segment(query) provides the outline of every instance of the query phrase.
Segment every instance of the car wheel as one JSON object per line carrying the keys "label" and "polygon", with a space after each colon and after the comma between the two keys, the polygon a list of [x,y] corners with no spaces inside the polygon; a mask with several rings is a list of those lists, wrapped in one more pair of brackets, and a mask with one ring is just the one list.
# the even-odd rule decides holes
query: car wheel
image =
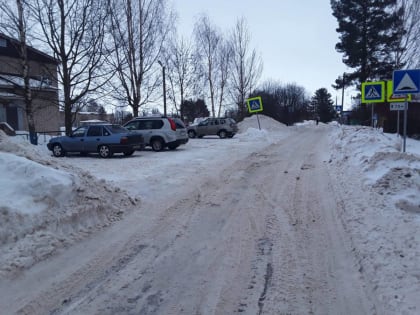
{"label": "car wheel", "polygon": [[227,137],[227,132],[224,130],[220,130],[218,135],[219,135],[220,138],[223,139]]}
{"label": "car wheel", "polygon": [[65,154],[65,152],[60,144],[54,144],[53,149],[52,151],[54,156],[57,157],[63,157]]}
{"label": "car wheel", "polygon": [[157,138],[158,139],[153,139],[151,142],[151,144],[152,150],[157,152],[162,150],[164,146],[163,147],[163,142],[162,140]]}
{"label": "car wheel", "polygon": [[187,132],[189,133],[188,134],[189,138],[195,138],[196,136],[196,135],[195,131],[191,130]]}
{"label": "car wheel", "polygon": [[98,152],[101,158],[108,158],[112,156],[112,153],[109,147],[110,146],[104,145],[100,145],[98,148]]}
{"label": "car wheel", "polygon": [[132,151],[125,151],[124,154],[125,156],[129,156],[134,155],[132,154],[136,151],[134,150],[130,150]]}

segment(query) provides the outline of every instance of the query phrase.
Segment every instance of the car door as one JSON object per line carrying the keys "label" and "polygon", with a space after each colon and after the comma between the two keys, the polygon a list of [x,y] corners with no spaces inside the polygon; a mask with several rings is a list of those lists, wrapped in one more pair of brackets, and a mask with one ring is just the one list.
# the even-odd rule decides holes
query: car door
{"label": "car door", "polygon": [[198,136],[205,135],[209,134],[209,119],[208,119],[201,121],[197,126],[197,134]]}
{"label": "car door", "polygon": [[139,120],[138,122],[138,126],[139,130],[141,130],[143,135],[145,144],[149,145],[150,143],[151,137],[152,137],[154,132],[153,129],[153,120],[145,119],[143,120]]}
{"label": "car door", "polygon": [[85,126],[81,127],[80,127],[73,131],[72,135],[68,137],[66,137],[64,141],[63,140],[62,145],[65,151],[70,152],[82,152],[84,149],[85,133],[86,135],[87,127]]}
{"label": "car door", "polygon": [[210,126],[209,134],[213,135],[217,135],[220,127],[219,124],[219,119],[216,119],[212,120],[212,122]]}
{"label": "car door", "polygon": [[97,152],[98,145],[103,142],[103,134],[104,130],[103,126],[91,125],[88,129],[85,137],[84,138],[84,147],[83,151],[86,152]]}

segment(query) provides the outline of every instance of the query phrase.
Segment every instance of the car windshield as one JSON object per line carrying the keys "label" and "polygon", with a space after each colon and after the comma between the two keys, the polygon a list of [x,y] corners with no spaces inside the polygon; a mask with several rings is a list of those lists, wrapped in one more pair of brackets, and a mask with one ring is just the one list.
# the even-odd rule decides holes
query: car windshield
{"label": "car windshield", "polygon": [[112,126],[107,126],[111,131],[113,133],[125,133],[130,132],[125,127],[118,125],[110,125]]}

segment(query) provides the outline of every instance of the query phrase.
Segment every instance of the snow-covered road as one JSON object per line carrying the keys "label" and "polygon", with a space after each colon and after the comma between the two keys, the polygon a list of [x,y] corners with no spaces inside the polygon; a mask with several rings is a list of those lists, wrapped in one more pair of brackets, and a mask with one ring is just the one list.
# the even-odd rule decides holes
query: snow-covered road
{"label": "snow-covered road", "polygon": [[[40,230],[30,234],[16,233],[18,240],[15,245],[6,239],[0,249],[7,254],[0,258],[3,263],[0,274],[0,314],[194,314],[417,314],[418,272],[419,253],[417,204],[420,173],[418,156],[383,152],[372,157],[366,168],[372,170],[365,174],[351,160],[368,150],[361,147],[364,138],[368,143],[394,144],[388,137],[367,128],[357,139],[357,129],[312,124],[289,128],[267,120],[263,122],[269,131],[253,131],[225,141],[216,138],[194,139],[179,150],[156,153],[151,151],[138,152],[129,158],[102,159],[76,156],[56,159],[41,151],[27,152],[25,146],[19,154],[66,173],[74,173],[66,181],[73,182],[70,196],[78,202],[88,201],[90,206],[95,208],[90,218],[86,207],[81,218],[75,213],[60,226],[42,225]],[[392,203],[393,194],[399,193],[398,187],[406,187],[406,195]],[[390,158],[395,168],[378,168]],[[0,149],[13,151],[11,144],[0,143]],[[49,209],[72,209],[73,201],[69,206]],[[55,243],[48,248],[48,241],[56,239]],[[129,194],[131,202],[122,201]],[[52,223],[55,217],[45,217]],[[393,185],[383,186],[385,180]],[[114,210],[106,211],[107,204]]]}
{"label": "snow-covered road", "polygon": [[[146,217],[147,210],[135,212],[121,222],[30,271],[23,277],[11,283],[8,292],[0,298],[2,308],[6,313],[37,314],[232,314],[236,312],[249,314],[374,314],[375,309],[358,271],[349,243],[335,209],[343,206],[343,200],[338,199],[328,171],[328,149],[326,128],[311,129],[295,134],[260,152],[253,152],[228,163],[228,169],[222,167],[210,176],[196,176],[191,191],[172,199],[169,206],[164,191],[154,195],[153,202],[146,202],[144,206],[153,206],[154,216]],[[32,289],[22,291],[22,287]]]}

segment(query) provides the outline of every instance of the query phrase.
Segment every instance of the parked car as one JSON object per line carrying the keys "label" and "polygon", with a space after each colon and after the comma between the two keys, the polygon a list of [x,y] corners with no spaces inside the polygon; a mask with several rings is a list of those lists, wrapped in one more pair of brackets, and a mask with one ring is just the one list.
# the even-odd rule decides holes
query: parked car
{"label": "parked car", "polygon": [[187,128],[188,136],[191,138],[199,137],[200,138],[207,135],[217,135],[221,138],[227,138],[225,137],[231,138],[237,133],[238,129],[237,125],[234,119],[230,118],[208,118],[196,124],[192,124]]}
{"label": "parked car", "polygon": [[70,136],[63,136],[51,138],[47,146],[52,152],[55,157],[60,157],[69,152],[80,152],[81,154],[98,153],[103,158],[111,157],[115,153],[122,153],[126,156],[130,156],[137,150],[141,149],[143,146],[143,137],[140,133],[132,132],[120,125],[110,124],[95,124],[82,126],[73,131]]}
{"label": "parked car", "polygon": [[187,128],[184,123],[180,118],[172,118],[174,121],[176,125],[176,127],[177,139],[180,144],[185,144],[189,141],[189,137],[187,132]]}
{"label": "parked car", "polygon": [[144,142],[145,146],[150,146],[155,151],[160,151],[166,147],[172,150],[176,149],[179,146],[188,142],[188,135],[185,126],[181,120],[177,118],[171,118],[164,116],[147,116],[145,117],[138,117],[131,120],[124,125],[127,129],[141,132],[144,138]]}

